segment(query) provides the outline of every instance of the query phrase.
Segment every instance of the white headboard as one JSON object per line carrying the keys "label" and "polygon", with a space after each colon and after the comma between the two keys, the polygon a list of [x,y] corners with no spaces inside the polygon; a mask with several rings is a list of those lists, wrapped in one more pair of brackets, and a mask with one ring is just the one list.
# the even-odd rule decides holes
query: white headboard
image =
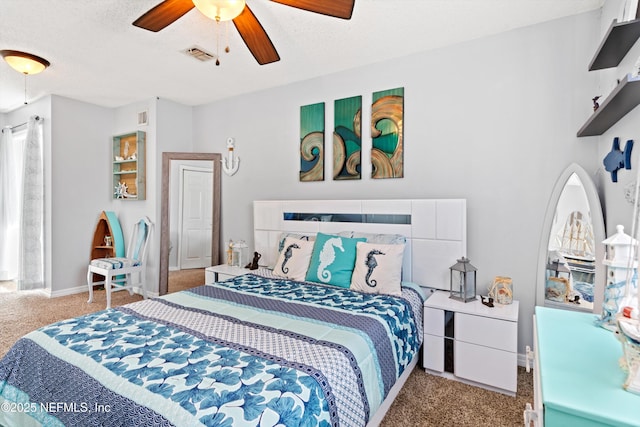
{"label": "white headboard", "polygon": [[283,232],[310,234],[320,232],[328,234],[349,231],[384,234],[402,234],[407,240],[403,264],[403,280],[438,289],[449,289],[449,267],[455,264],[457,259],[467,255],[466,232],[466,199],[396,199],[390,200],[300,200],[254,201],[254,248],[261,254],[260,265],[274,266],[277,258],[279,238]]}

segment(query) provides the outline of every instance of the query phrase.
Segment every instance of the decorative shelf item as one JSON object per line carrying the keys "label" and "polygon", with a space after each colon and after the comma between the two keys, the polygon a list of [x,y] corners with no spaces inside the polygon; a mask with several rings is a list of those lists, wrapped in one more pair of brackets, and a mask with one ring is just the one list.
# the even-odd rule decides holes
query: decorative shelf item
{"label": "decorative shelf item", "polygon": [[614,19],[596,52],[589,66],[589,71],[599,70],[618,66],[621,61],[635,43],[640,37],[640,20],[635,20],[622,22],[618,22]]}
{"label": "decorative shelf item", "polygon": [[578,137],[592,136],[601,135],[623,117],[637,106],[640,102],[640,77],[633,77],[628,73],[592,115],[577,133]]}
{"label": "decorative shelf item", "polygon": [[131,200],[144,200],[146,195],[145,192],[146,187],[145,172],[145,147],[146,133],[142,130],[129,133],[113,137],[112,158],[112,193],[114,199]]}

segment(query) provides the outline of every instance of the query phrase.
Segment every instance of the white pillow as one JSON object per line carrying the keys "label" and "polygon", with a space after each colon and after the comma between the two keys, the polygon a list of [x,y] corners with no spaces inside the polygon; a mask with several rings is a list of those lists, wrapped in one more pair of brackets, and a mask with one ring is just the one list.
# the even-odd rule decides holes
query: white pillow
{"label": "white pillow", "polygon": [[[268,258],[268,267],[271,269],[275,268],[275,264],[280,254],[283,250],[285,239],[289,237],[296,239],[311,241],[315,240],[315,234],[311,235],[289,232],[282,232],[279,236],[276,247],[271,249],[271,253],[272,252]],[[264,256],[262,259],[266,259]]]}
{"label": "white pillow", "polygon": [[364,242],[358,242],[356,246],[357,252],[355,266],[351,280],[351,289],[367,293],[380,294],[385,294],[397,296],[401,296],[401,276],[404,250],[405,244],[384,244]]}
{"label": "white pillow", "polygon": [[310,261],[314,246],[314,242],[291,237],[286,237],[281,251],[273,270],[273,274],[282,277],[298,281],[304,281]]}

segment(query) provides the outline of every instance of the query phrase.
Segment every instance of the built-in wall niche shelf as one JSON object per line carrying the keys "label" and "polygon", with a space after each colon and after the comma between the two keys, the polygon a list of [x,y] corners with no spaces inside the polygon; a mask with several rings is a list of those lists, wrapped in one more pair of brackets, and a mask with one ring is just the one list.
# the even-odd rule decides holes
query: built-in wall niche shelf
{"label": "built-in wall niche shelf", "polygon": [[640,77],[632,77],[629,73],[616,87],[600,106],[592,115],[577,133],[578,137],[592,136],[601,135],[605,132],[619,120],[636,107],[640,102]]}
{"label": "built-in wall niche shelf", "polygon": [[619,23],[614,19],[596,52],[589,66],[589,71],[599,70],[618,66],[618,65],[638,39],[640,38],[640,20],[627,21]]}
{"label": "built-in wall niche shelf", "polygon": [[113,137],[112,162],[112,186],[111,188],[113,199],[130,200],[145,200],[145,145],[146,133],[142,130],[129,133]]}

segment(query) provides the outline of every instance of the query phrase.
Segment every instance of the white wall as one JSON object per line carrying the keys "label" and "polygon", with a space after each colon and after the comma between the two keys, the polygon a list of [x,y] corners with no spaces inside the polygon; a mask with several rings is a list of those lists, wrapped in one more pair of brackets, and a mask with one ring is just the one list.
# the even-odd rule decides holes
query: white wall
{"label": "white wall", "polygon": [[51,195],[51,226],[47,227],[51,233],[51,247],[52,275],[50,285],[52,295],[68,294],[70,288],[86,286],[86,278],[87,266],[90,259],[92,238],[98,216],[102,210],[112,210],[109,206],[109,192],[110,180],[104,180],[111,172],[110,158],[111,154],[110,136],[113,125],[113,112],[109,109],[59,96],[53,96],[51,104],[51,153],[50,157],[52,178]]}
{"label": "white wall", "polygon": [[[156,203],[160,196],[159,185],[155,178],[159,165],[156,160],[158,155],[156,140],[157,132],[155,125],[157,121],[157,100],[153,98],[114,109],[114,119],[106,144],[109,148],[108,156],[106,162],[111,165],[112,156],[111,145],[113,136],[128,133],[139,130],[145,132],[145,156],[146,192],[145,200],[133,200],[113,199],[112,195],[113,191],[112,184],[110,177],[111,169],[99,180],[108,184],[109,191],[104,192],[108,209],[116,213],[121,224],[125,241],[125,247],[128,247],[131,231],[135,223],[143,216],[147,216],[154,225],[159,224],[159,214],[156,216]],[[150,283],[157,284],[159,276],[158,269],[159,265],[158,258],[153,247],[159,243],[159,235],[155,229],[149,244],[149,254],[147,260],[147,279]],[[148,125],[137,125],[138,113],[148,111]],[[153,292],[157,292],[157,285],[147,288]]]}
{"label": "white wall", "polygon": [[[535,303],[536,264],[542,224],[549,197],[558,176],[573,161],[590,171],[595,171],[597,147],[576,137],[576,132],[589,109],[596,77],[588,73],[586,65],[598,43],[599,15],[597,11],[505,33],[442,49],[393,60],[194,108],[194,148],[198,151],[224,151],[227,136],[236,138],[236,153],[241,158],[240,171],[233,177],[223,176],[223,239],[244,239],[252,243],[252,201],[257,199],[388,198],[413,198],[462,197],[468,200],[468,250],[471,261],[478,269],[480,291],[484,293],[495,275],[507,275],[513,277],[515,298],[521,300],[519,352],[532,343],[532,316]],[[363,179],[356,181],[331,181],[331,169],[325,169],[325,182],[299,183],[299,106],[324,101],[326,105],[326,159],[330,159],[334,100],[357,95],[363,95],[363,117],[370,117],[371,92],[404,86],[405,92],[405,175],[403,179],[371,180],[369,165],[370,135],[368,126],[363,126]]]}
{"label": "white wall", "polygon": [[[241,159],[240,170],[234,177],[222,176],[223,240],[243,239],[252,244],[252,201],[257,199],[328,198],[412,198],[465,197],[468,202],[468,251],[481,285],[487,286],[496,274],[513,277],[515,298],[521,300],[519,352],[531,342],[538,246],[548,199],[558,176],[572,161],[581,165],[603,184],[609,225],[627,218],[619,188],[604,181],[601,160],[610,148],[611,133],[599,138],[577,138],[575,133],[591,113],[591,99],[598,88],[601,73],[587,72],[587,65],[600,41],[600,11],[596,11],[509,32],[442,49],[409,56],[193,108],[162,99],[153,99],[111,110],[55,96],[2,116],[5,124],[19,123],[31,114],[43,115],[53,127],[45,131],[45,144],[51,163],[45,165],[49,189],[49,277],[52,290],[59,295],[84,285],[91,236],[100,210],[116,210],[126,234],[139,215],[148,215],[156,225],[149,256],[150,278],[157,285],[159,264],[161,152],[226,152],[225,139],[235,137],[237,154]],[[331,159],[331,136],[334,100],[362,94],[364,118],[370,115],[371,92],[404,86],[405,90],[405,179],[371,180],[369,163],[370,137],[368,126],[363,126],[363,176],[362,180],[333,182],[328,166],[324,182],[299,183],[299,106],[325,101],[327,159]],[[147,201],[112,201],[110,187],[110,143],[112,135],[135,130],[138,111],[149,109],[147,132]],[[633,134],[634,111],[611,131],[624,138]],[[635,46],[633,58],[640,56],[640,47]],[[632,174],[620,173],[621,183]]]}

